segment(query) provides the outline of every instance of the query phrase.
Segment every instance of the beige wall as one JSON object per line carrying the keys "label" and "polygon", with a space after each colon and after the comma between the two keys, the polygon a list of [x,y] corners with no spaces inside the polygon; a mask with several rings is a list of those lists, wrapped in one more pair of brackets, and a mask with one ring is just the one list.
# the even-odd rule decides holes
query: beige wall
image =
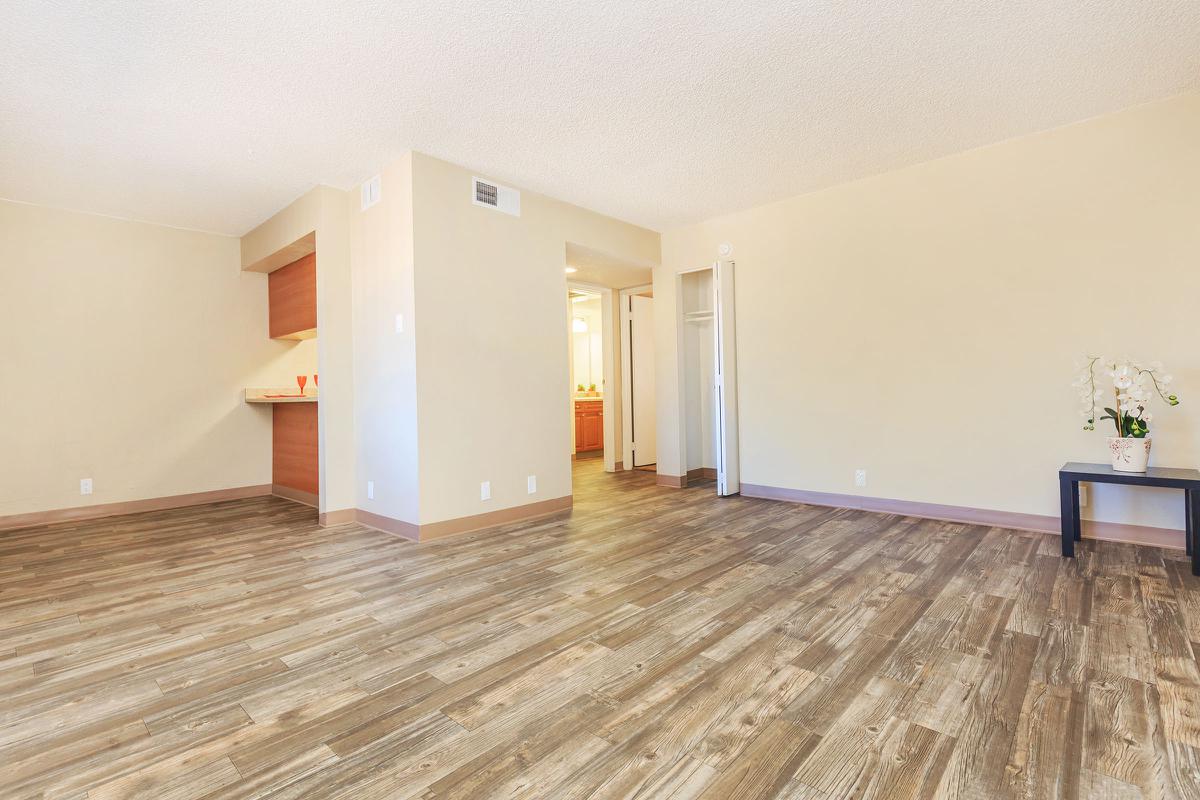
{"label": "beige wall", "polygon": [[[563,306],[566,294],[565,255],[568,240],[635,263],[659,263],[659,234],[530,192],[522,192],[520,218],[471,204],[471,171],[416,153],[413,160],[416,305],[420,309],[416,327],[420,484],[420,523],[454,519],[571,494],[568,345]],[[480,502],[479,484],[490,479],[493,500]],[[538,494],[526,494],[526,475],[538,475]]]}
{"label": "beige wall", "polygon": [[[1200,461],[1200,355],[1197,311],[1200,294],[1200,96],[1190,95],[798,197],[663,234],[663,266],[654,274],[657,307],[674,306],[674,272],[712,262],[722,241],[735,248],[742,480],[751,484],[1052,515],[1058,515],[1055,471],[1065,460],[1105,461],[1104,431],[1082,432],[1072,382],[1074,358],[1089,351],[1163,361],[1175,374],[1183,405],[1157,413],[1153,463],[1195,467]],[[678,475],[682,461],[678,412],[676,332],[672,318],[658,314],[659,470]],[[1100,487],[1085,517],[1163,527],[1183,527],[1179,493]],[[853,487],[854,469],[868,469],[868,489]]]}
{"label": "beige wall", "polygon": [[316,233],[318,338],[316,346],[320,386],[319,414],[320,510],[324,512],[355,508],[356,501],[352,305],[350,248],[350,218],[346,192],[319,185],[241,238],[240,260],[243,267],[251,266],[310,233]]}
{"label": "beige wall", "polygon": [[[268,339],[267,276],[240,271],[238,239],[0,201],[0,402],[3,424],[0,466],[0,516],[271,483],[270,410],[243,403],[243,388],[272,384],[311,369],[311,349]],[[79,479],[93,478],[94,494],[79,495]]]}
{"label": "beige wall", "polygon": [[[416,315],[413,286],[412,156],[407,154],[381,172],[381,201],[363,211],[358,192],[348,193],[346,199],[351,226],[351,251],[354,309],[354,354],[357,509],[415,524],[418,518],[416,356]],[[403,332],[396,332],[396,314],[402,314]],[[374,483],[374,498],[368,498],[366,487],[368,480]]]}

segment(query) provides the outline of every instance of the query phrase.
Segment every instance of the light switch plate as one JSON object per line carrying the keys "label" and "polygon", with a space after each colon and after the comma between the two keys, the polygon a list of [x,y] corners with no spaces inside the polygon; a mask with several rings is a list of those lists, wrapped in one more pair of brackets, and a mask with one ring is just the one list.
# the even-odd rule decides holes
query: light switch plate
{"label": "light switch plate", "polygon": [[527,488],[528,494],[535,494],[537,490],[537,483],[535,475],[528,475],[527,478]]}
{"label": "light switch plate", "polygon": [[361,210],[365,210],[379,202],[381,193],[381,176],[377,175],[362,184],[360,190]]}
{"label": "light switch plate", "polygon": [[480,497],[481,501],[486,501],[491,499],[490,481],[483,481],[480,485]]}
{"label": "light switch plate", "polygon": [[372,500],[374,499],[374,481],[367,481],[366,490],[367,495],[367,499]]}

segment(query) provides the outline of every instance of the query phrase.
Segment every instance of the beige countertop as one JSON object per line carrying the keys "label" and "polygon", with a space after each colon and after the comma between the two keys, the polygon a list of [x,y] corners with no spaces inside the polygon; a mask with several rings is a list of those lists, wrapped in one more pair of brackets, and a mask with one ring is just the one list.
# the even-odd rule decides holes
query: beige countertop
{"label": "beige countertop", "polygon": [[317,393],[307,390],[303,395],[299,395],[297,387],[291,388],[246,388],[245,393],[245,402],[250,403],[262,403],[266,404],[283,403],[313,403],[318,402]]}

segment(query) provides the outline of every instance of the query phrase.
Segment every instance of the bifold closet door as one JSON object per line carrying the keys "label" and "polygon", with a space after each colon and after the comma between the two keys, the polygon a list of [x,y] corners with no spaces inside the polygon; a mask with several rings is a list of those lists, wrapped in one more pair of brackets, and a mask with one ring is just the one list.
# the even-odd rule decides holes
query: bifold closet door
{"label": "bifold closet door", "polygon": [[736,348],[734,314],[734,261],[719,261],[713,267],[713,304],[715,323],[714,393],[715,397],[716,432],[717,492],[722,496],[740,493],[740,478],[736,370]]}

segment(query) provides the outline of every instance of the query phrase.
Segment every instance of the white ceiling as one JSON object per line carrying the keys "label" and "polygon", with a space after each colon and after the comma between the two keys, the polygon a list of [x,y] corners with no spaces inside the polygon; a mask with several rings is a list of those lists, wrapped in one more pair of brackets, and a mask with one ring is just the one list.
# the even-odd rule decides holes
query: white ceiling
{"label": "white ceiling", "polygon": [[992,0],[730,2],[726,0],[415,0],[205,0],[153,3],[118,0],[8,0],[0,5],[0,197],[240,235],[318,182],[349,189],[409,147],[454,161],[487,176],[660,229],[1200,88],[1200,2],[1190,0]]}

